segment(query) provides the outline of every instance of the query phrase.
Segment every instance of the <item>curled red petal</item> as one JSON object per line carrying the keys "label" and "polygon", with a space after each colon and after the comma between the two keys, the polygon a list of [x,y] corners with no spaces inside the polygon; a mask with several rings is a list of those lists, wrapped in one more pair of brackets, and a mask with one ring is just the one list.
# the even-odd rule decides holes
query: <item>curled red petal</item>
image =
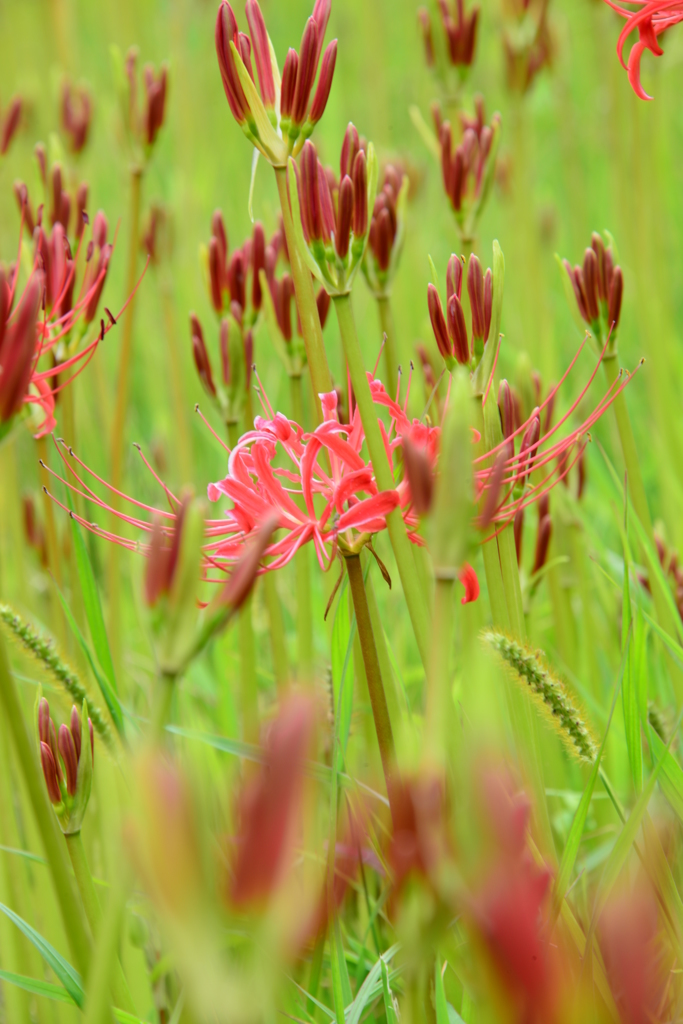
{"label": "curled red petal", "polygon": [[476,601],[479,597],[480,589],[478,578],[476,572],[470,564],[466,563],[460,570],[459,579],[465,589],[465,594],[461,601],[462,605]]}

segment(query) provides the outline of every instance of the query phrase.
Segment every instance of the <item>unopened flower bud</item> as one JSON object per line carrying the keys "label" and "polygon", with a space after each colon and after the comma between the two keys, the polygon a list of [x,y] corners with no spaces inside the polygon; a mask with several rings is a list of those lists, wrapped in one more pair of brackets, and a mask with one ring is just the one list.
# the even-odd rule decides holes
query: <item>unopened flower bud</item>
{"label": "unopened flower bud", "polygon": [[233,10],[227,0],[223,0],[219,7],[215,29],[215,44],[219,67],[226,97],[233,115],[240,125],[244,124],[251,112],[240,82],[233,53],[230,48],[230,41],[239,46],[239,34],[237,24]]}
{"label": "unopened flower bud", "polygon": [[[331,303],[331,298],[326,289],[320,288],[316,297],[316,301],[321,327],[323,330],[329,313]],[[293,293],[293,283],[292,285],[292,295]]]}
{"label": "unopened flower bud", "polygon": [[545,565],[552,533],[552,520],[550,515],[546,514],[540,519],[537,534],[534,564],[532,571],[532,575],[537,573]]}
{"label": "unopened flower bud", "polygon": [[35,227],[35,220],[30,203],[27,187],[25,183],[19,181],[15,181],[14,186],[14,192],[20,212],[23,217],[26,231],[32,238]]}
{"label": "unopened flower bud", "polygon": [[280,105],[282,118],[291,118],[298,70],[298,65],[299,59],[296,50],[290,48],[287,54],[283,70]]}
{"label": "unopened flower bud", "polygon": [[366,234],[368,223],[367,192],[367,179],[366,160],[364,151],[360,149],[354,160],[352,177],[354,193],[353,224],[354,238],[361,238]]}
{"label": "unopened flower bud", "polygon": [[470,358],[467,330],[464,313],[461,302],[456,293],[450,296],[447,309],[447,323],[448,333],[451,340],[455,357],[460,364],[465,365],[469,364]]}
{"label": "unopened flower bud", "polygon": [[598,283],[599,273],[597,256],[592,248],[587,248],[584,255],[583,272],[583,279],[585,291],[586,307],[588,315],[592,324],[597,322],[599,317],[598,296]]}
{"label": "unopened flower bud", "polygon": [[518,465],[520,470],[520,482],[523,486],[533,471],[533,466],[535,461],[538,456],[538,442],[540,438],[540,416],[537,408],[530,421],[522,440]]}
{"label": "unopened flower bud", "polygon": [[294,124],[299,125],[305,121],[310,94],[317,69],[317,60],[319,33],[318,26],[315,20],[310,17],[305,27],[299,52],[298,70],[291,117]]}
{"label": "unopened flower bud", "polygon": [[41,764],[46,784],[49,797],[53,804],[59,804],[63,801],[57,775],[57,770],[54,758],[51,749],[45,742],[40,742],[40,752]]}
{"label": "unopened flower bud", "polygon": [[314,145],[308,140],[303,147],[301,158],[301,191],[300,202],[302,214],[302,220],[308,243],[322,239],[322,217],[318,179],[318,158]]}
{"label": "unopened flower bud", "polygon": [[337,54],[337,40],[333,40],[326,49],[323,55],[319,78],[309,117],[310,124],[316,124],[322,117],[328,101],[333,78]]}
{"label": "unopened flower bud", "polygon": [[253,44],[261,94],[265,107],[271,109],[275,106],[275,86],[273,76],[268,36],[262,13],[257,0],[247,0],[246,7],[246,15]]}
{"label": "unopened flower bud", "polygon": [[605,249],[603,241],[601,237],[597,232],[593,232],[591,240],[591,246],[597,258],[597,267],[598,271],[597,278],[598,292],[599,298],[602,302],[606,302],[608,293],[606,288],[605,269]]}
{"label": "unopened flower bud", "polygon": [[623,293],[623,275],[621,267],[615,267],[611,276],[611,283],[609,292],[608,309],[608,326],[614,330],[618,327],[620,316]]}
{"label": "unopened flower bud", "polygon": [[336,252],[343,260],[348,253],[354,204],[354,187],[350,177],[346,174],[340,183],[338,201],[336,244]]}
{"label": "unopened flower bud", "polygon": [[70,729],[73,739],[76,752],[76,759],[79,760],[81,751],[81,717],[75,705],[73,704],[70,717]]}
{"label": "unopened flower bud", "polygon": [[212,398],[216,398],[216,391],[213,379],[211,366],[203,335],[203,330],[196,314],[191,313],[190,317],[192,350],[196,368],[201,381],[206,391]]}
{"label": "unopened flower bud", "polygon": [[221,280],[220,249],[218,240],[214,237],[209,240],[208,253],[208,266],[211,301],[215,311],[219,314],[223,308],[223,300],[221,284]]}
{"label": "unopened flower bud", "polygon": [[0,375],[0,424],[5,423],[20,410],[33,372],[36,344],[36,324],[43,293],[44,274],[37,271],[31,277],[26,287],[11,324],[6,328],[0,352],[2,367]]}
{"label": "unopened flower bud", "polygon": [[485,317],[484,292],[484,278],[480,262],[476,255],[472,254],[469,260],[467,279],[467,287],[471,305],[472,323],[472,332],[475,339],[480,340],[484,339],[486,326]]}
{"label": "unopened flower bud", "polygon": [[521,565],[523,538],[524,508],[519,508],[516,513],[514,518],[513,529],[516,553],[516,555],[518,566]]}
{"label": "unopened flower bud", "polygon": [[244,604],[255,582],[259,566],[269,544],[273,533],[279,525],[279,516],[274,512],[270,512],[260,525],[252,541],[245,547],[244,552],[236,564],[222,592],[221,602],[237,611]]}
{"label": "unopened flower bud", "polygon": [[22,109],[22,101],[20,97],[15,97],[11,102],[7,113],[2,123],[0,131],[0,155],[5,155],[9,147],[19,125]]}
{"label": "unopened flower bud", "polygon": [[353,124],[349,123],[345,132],[340,157],[340,177],[342,178],[346,175],[351,176],[356,156],[360,148],[360,142],[358,132]]}
{"label": "unopened flower bud", "polygon": [[460,300],[462,296],[463,268],[461,259],[457,255],[452,254],[448,261],[446,282],[447,280],[447,299],[450,300],[451,296],[455,294]]}
{"label": "unopened flower bud", "polygon": [[70,796],[74,796],[76,791],[78,762],[74,740],[71,731],[66,725],[62,724],[59,729],[58,740],[58,747],[65,770],[67,791]]}
{"label": "unopened flower bud", "polygon": [[255,311],[260,310],[262,302],[262,294],[259,273],[261,269],[265,269],[265,236],[262,223],[256,221],[253,234],[252,263],[252,306]]}
{"label": "unopened flower bud", "polygon": [[409,484],[412,503],[415,510],[419,515],[424,515],[429,512],[432,504],[434,485],[434,477],[428,455],[423,446],[415,444],[407,434],[402,439],[403,456],[405,472]]}
{"label": "unopened flower bud", "polygon": [[439,351],[444,359],[448,359],[452,358],[452,353],[446,321],[444,317],[441,301],[436,287],[431,282],[428,286],[428,308],[434,334]]}
{"label": "unopened flower bud", "polygon": [[428,67],[432,68],[435,64],[435,56],[432,29],[431,21],[429,13],[425,7],[418,9],[418,19],[423,39],[426,63]]}

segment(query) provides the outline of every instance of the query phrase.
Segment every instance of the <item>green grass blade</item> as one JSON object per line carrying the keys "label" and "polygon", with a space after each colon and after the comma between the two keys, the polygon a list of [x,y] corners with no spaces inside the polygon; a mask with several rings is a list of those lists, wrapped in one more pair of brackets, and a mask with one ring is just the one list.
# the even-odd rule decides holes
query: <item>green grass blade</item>
{"label": "green grass blade", "polygon": [[90,665],[117,731],[122,738],[124,735],[124,729],[122,711],[118,697],[96,660],[77,623],[70,608],[56,582],[55,589],[58,595],[68,623]]}
{"label": "green grass blade", "polygon": [[346,1008],[352,1004],[353,998],[344,949],[339,916],[335,912],[333,923],[329,933],[334,1001],[336,1017],[339,1024],[343,1024],[345,1017]]}
{"label": "green grass blade", "polygon": [[57,977],[66,991],[77,1006],[82,1007],[84,1002],[84,990],[80,976],[70,963],[66,961],[48,941],[12,910],[0,903],[0,909],[20,930],[38,951]]}
{"label": "green grass blade", "polygon": [[606,743],[619,691],[627,664],[630,647],[630,631],[627,635],[625,645],[615,686],[615,691],[604,735],[587,783],[576,811],[562,857],[554,889],[553,909],[551,914],[552,928],[560,912],[562,902],[565,897],[576,860],[590,804],[599,772],[602,757]]}
{"label": "green grass blade", "polygon": [[648,726],[648,737],[653,756],[657,762],[662,760],[662,766],[659,778],[660,787],[679,820],[683,825],[683,771],[674,756],[666,746],[654,729]]}
{"label": "green grass blade", "polygon": [[389,981],[387,965],[383,957],[380,957],[382,984],[386,1020],[386,1024],[398,1024],[398,1018],[395,1004]]}
{"label": "green grass blade", "polygon": [[[81,529],[75,518],[70,517],[78,575],[83,598],[85,611],[91,638],[98,661],[114,692],[118,692],[113,662],[104,620],[99,593],[90,558]],[[67,500],[71,508],[71,499],[67,488]]]}
{"label": "green grass blade", "polygon": [[[383,967],[386,972],[387,965],[400,948],[400,944],[395,944],[381,956],[371,968],[349,1009],[346,1020],[346,1024],[358,1024],[367,1006],[384,990],[385,984],[383,976]],[[389,984],[389,976],[387,972],[387,989]],[[385,1002],[387,997],[385,993]]]}
{"label": "green grass blade", "polygon": [[435,990],[434,994],[436,1017],[437,1024],[449,1024],[448,1004],[446,998],[442,972],[441,958],[437,955],[435,962],[435,969],[434,980]]}
{"label": "green grass blade", "polygon": [[356,630],[355,614],[351,614],[345,587],[348,579],[345,575],[339,597],[334,619],[331,651],[332,675],[335,709],[335,720],[337,739],[337,752],[339,760],[339,769],[343,767],[350,729],[353,709],[352,663],[353,653],[353,643]]}
{"label": "green grass blade", "polygon": [[0,969],[0,980],[17,987],[36,996],[41,996],[59,1002],[67,1003],[72,1006],[77,1005],[70,994],[63,986],[54,984],[46,981],[25,976],[6,971]]}

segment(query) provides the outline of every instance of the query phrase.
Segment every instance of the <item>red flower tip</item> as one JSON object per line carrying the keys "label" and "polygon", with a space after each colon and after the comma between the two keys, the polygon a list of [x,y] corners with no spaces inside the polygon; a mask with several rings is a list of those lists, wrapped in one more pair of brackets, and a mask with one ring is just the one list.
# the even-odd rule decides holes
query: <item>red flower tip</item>
{"label": "red flower tip", "polygon": [[461,598],[461,603],[465,604],[473,602],[478,599],[480,592],[480,588],[477,574],[471,565],[465,564],[460,571],[459,579],[465,589],[465,595]]}
{"label": "red flower tip", "polygon": [[66,725],[62,724],[59,729],[58,740],[58,748],[65,768],[67,791],[70,797],[76,793],[78,761],[75,744],[71,731]]}
{"label": "red flower tip", "polygon": [[52,803],[57,804],[61,803],[62,797],[58,779],[56,763],[51,748],[44,742],[40,742],[40,750],[41,764],[46,784],[49,797]]}
{"label": "red flower tip", "polygon": [[267,31],[261,10],[257,0],[247,0],[246,7],[246,12],[257,69],[261,94],[264,104],[268,108],[273,108],[275,104],[275,90]]}

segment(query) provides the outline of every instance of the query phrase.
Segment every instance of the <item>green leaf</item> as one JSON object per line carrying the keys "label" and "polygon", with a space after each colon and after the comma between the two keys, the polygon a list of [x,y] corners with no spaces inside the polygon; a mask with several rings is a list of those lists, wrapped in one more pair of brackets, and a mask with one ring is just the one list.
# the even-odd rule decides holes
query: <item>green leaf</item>
{"label": "green leaf", "polygon": [[434,977],[435,991],[435,1002],[436,1018],[437,1024],[449,1024],[448,1004],[446,999],[442,973],[441,958],[437,955],[435,962],[435,973]]}
{"label": "green leaf", "polygon": [[620,686],[623,678],[630,648],[630,632],[628,633],[615,686],[615,691],[604,735],[587,783],[576,811],[563,853],[554,888],[553,908],[551,918],[553,925],[559,915],[562,903],[565,898],[578,853],[593,792],[599,773],[602,756],[606,743]]}
{"label": "green leaf", "polygon": [[[98,661],[114,692],[118,692],[113,662],[96,581],[90,558],[79,523],[72,514],[70,520],[75,552],[77,569],[90,635]],[[67,501],[71,510],[73,511],[70,495],[67,488]]]}
{"label": "green leaf", "polygon": [[449,1024],[466,1024],[463,1018],[451,1004],[447,1003],[448,1018]]}
{"label": "green leaf", "polygon": [[[634,644],[628,646],[627,662],[623,680],[622,700],[624,723],[631,774],[637,793],[642,790],[643,776],[642,747],[636,673],[637,668],[634,658]],[[623,526],[621,529],[624,557],[623,598],[622,605],[622,649],[627,650],[627,638],[632,627],[630,588],[630,580],[631,558],[626,531]]]}
{"label": "green leaf", "polygon": [[71,1005],[77,1005],[69,993],[64,987],[45,981],[6,971],[0,969],[0,980],[24,990],[34,995],[40,996]]}
{"label": "green leaf", "polygon": [[[400,944],[395,944],[380,957],[370,970],[355,998],[349,1008],[346,1019],[346,1024],[359,1024],[365,1008],[384,990],[383,970],[400,948]],[[387,988],[389,978],[387,973]]]}
{"label": "green leaf", "polygon": [[55,581],[54,585],[69,625],[89,663],[116,728],[120,736],[124,738],[124,729],[122,711],[118,697],[100,667],[94,655],[82,634],[80,629],[61,591]]}
{"label": "green leaf", "polygon": [[82,1008],[84,1003],[84,990],[80,976],[72,966],[56,951],[52,945],[12,910],[0,903],[0,909],[20,930],[35,947],[53,971],[70,997],[77,1006]]}
{"label": "green leaf", "polygon": [[353,999],[347,965],[345,956],[339,915],[335,913],[332,927],[329,934],[331,962],[332,985],[336,1018],[339,1024],[344,1024],[345,1014],[345,1008],[351,1005]]}
{"label": "green leaf", "polygon": [[653,756],[657,762],[663,761],[659,779],[660,787],[679,820],[683,825],[683,772],[675,757],[666,746],[654,729],[648,725],[648,739]]}
{"label": "green leaf", "polygon": [[382,984],[386,1020],[387,1024],[398,1024],[398,1019],[395,1005],[389,982],[389,976],[386,962],[383,957],[380,957]]}
{"label": "green leaf", "polygon": [[350,730],[353,707],[353,643],[356,631],[355,615],[351,615],[345,589],[348,581],[345,575],[337,604],[333,626],[331,654],[334,701],[336,742],[340,771],[343,767]]}

